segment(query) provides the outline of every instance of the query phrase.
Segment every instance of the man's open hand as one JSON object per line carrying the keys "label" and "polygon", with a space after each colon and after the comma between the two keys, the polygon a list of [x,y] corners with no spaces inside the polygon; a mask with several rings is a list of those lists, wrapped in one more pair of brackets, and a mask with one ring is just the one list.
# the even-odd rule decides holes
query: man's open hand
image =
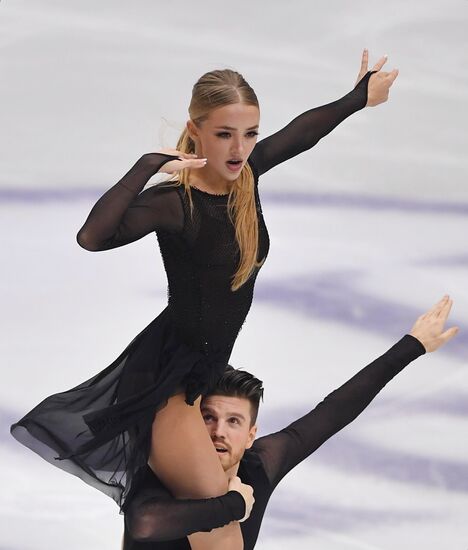
{"label": "man's open hand", "polygon": [[415,323],[409,334],[417,338],[423,345],[427,352],[434,351],[444,344],[458,333],[459,328],[455,326],[442,332],[453,302],[447,294],[443,298],[424,314],[419,317]]}

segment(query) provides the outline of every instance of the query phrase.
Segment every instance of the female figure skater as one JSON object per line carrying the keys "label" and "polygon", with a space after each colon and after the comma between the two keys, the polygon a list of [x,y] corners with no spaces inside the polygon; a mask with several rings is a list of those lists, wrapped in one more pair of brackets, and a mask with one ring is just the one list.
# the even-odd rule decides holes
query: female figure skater
{"label": "female figure skater", "polygon": [[[113,498],[124,512],[126,500],[147,463],[176,498],[207,498],[227,493],[226,478],[200,412],[200,401],[225,370],[234,342],[250,308],[256,276],[268,252],[269,242],[258,194],[258,177],[274,166],[312,147],[354,111],[384,102],[399,71],[381,72],[385,56],[368,72],[365,50],[356,87],[339,100],[303,113],[281,130],[256,144],[260,108],[254,91],[239,73],[227,69],[208,72],[195,83],[189,110],[190,119],[175,149],[144,154],[123,178],[97,201],[77,236],[78,244],[90,251],[106,250],[127,244],[156,231],[168,279],[168,306],[135,338],[109,367],[71,390],[48,397],[11,428],[14,437],[52,463],[76,475]],[[242,549],[242,538],[238,522],[211,533],[196,533],[189,538],[193,548],[219,548]],[[178,178],[141,191],[152,176],[161,171]]]}

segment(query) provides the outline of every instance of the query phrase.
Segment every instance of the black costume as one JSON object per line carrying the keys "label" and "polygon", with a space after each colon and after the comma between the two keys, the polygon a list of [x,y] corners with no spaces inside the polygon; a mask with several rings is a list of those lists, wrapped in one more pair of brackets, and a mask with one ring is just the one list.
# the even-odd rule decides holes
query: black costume
{"label": "black costume", "polygon": [[[250,517],[240,524],[244,542],[244,550],[254,549],[268,500],[279,482],[289,471],[312,453],[329,438],[355,419],[368,405],[383,387],[407,365],[426,351],[419,339],[407,334],[384,354],[364,368],[343,385],[325,398],[316,408],[280,431],[260,438],[243,454],[237,474],[243,483],[253,486],[255,502]],[[222,526],[245,515],[245,502],[239,491],[230,491],[219,498],[176,500],[147,466],[141,487],[127,503],[124,550],[188,550],[190,545],[186,536],[195,532],[206,531]]]}
{"label": "black costume", "polygon": [[[124,245],[156,231],[168,279],[168,306],[133,340],[110,366],[76,387],[45,399],[10,429],[14,437],[53,464],[76,475],[113,498],[122,507],[134,483],[146,467],[151,441],[151,427],[155,412],[165,405],[172,395],[185,390],[187,403],[192,404],[197,396],[206,394],[224,371],[236,338],[250,308],[258,267],[240,289],[231,292],[231,280],[237,268],[239,257],[234,228],[227,211],[228,195],[214,195],[192,187],[193,213],[183,186],[174,186],[170,181],[142,190],[150,178],[167,162],[178,157],[161,153],[150,153],[142,156],[127,174],[96,202],[78,236],[78,243],[90,250],[104,250]],[[254,175],[254,188],[259,230],[258,262],[267,256],[269,244],[267,230],[263,220],[257,186],[259,176],[278,164],[310,148],[348,116],[366,106],[368,81],[372,72],[368,72],[352,91],[339,100],[303,113],[281,130],[257,143],[248,161]]]}

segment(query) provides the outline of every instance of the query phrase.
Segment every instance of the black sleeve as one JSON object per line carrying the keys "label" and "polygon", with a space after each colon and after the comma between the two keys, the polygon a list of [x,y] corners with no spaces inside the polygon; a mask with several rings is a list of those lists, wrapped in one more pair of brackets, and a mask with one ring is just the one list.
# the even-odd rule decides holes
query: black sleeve
{"label": "black sleeve", "polygon": [[240,519],[245,515],[245,500],[238,491],[230,491],[219,497],[203,499],[175,499],[165,487],[154,480],[158,479],[152,473],[148,473],[143,488],[135,494],[125,511],[125,524],[129,534],[135,540],[148,542],[163,541],[178,539],[196,532],[209,531]]}
{"label": "black sleeve", "polygon": [[425,348],[417,338],[407,334],[384,354],[365,367],[339,388],[332,392],[310,412],[280,431],[260,438],[254,443],[269,479],[273,487],[293,468],[312,453],[329,438],[355,419],[369,404],[384,386],[407,365],[425,352]]}
{"label": "black sleeve", "polygon": [[162,185],[151,187],[141,192],[148,181],[165,163],[179,157],[160,153],[149,153],[142,156],[120,181],[107,191],[97,202],[92,209],[86,221],[77,234],[77,240],[80,245],[87,250],[98,251],[114,248],[130,243],[157,229],[164,229],[170,231],[180,231],[183,226],[183,209],[180,198],[174,186]]}
{"label": "black sleeve", "polygon": [[368,80],[374,71],[369,71],[358,83],[354,89],[340,99],[328,104],[308,110],[295,118],[286,126],[279,131],[258,142],[249,157],[249,162],[259,176],[278,164],[287,160],[313,147],[320,139],[328,134],[339,124],[353,113],[364,108],[367,103]]}

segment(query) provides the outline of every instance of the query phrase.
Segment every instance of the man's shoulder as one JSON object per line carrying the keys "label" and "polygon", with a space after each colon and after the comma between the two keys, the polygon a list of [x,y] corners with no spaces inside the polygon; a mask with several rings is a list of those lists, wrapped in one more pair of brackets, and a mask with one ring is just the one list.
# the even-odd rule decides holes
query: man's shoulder
{"label": "man's shoulder", "polygon": [[239,471],[243,471],[243,472],[254,476],[260,472],[265,472],[263,461],[258,450],[254,445],[252,448],[246,449],[240,463]]}

